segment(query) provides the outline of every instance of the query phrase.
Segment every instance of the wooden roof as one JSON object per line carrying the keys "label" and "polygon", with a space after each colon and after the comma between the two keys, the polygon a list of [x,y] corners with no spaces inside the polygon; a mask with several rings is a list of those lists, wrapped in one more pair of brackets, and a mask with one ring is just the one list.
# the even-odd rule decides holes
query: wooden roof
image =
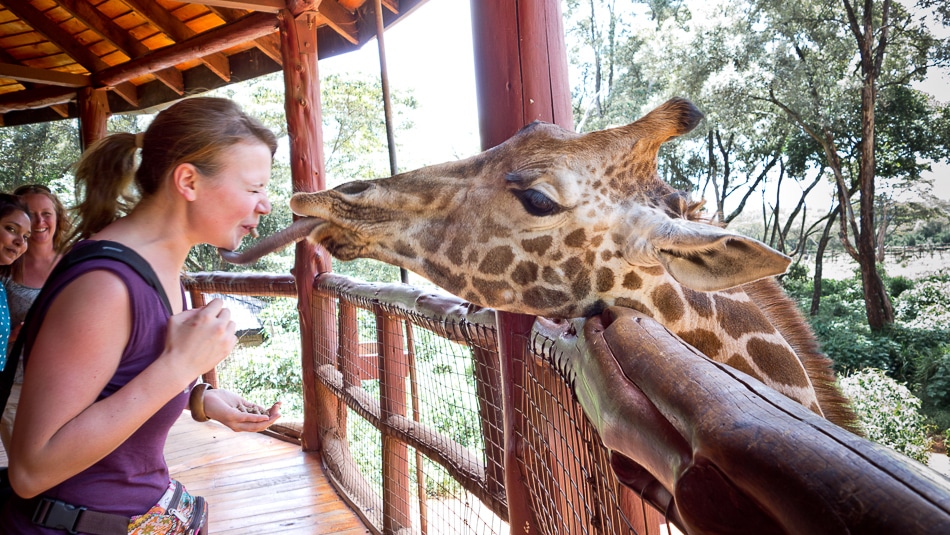
{"label": "wooden roof", "polygon": [[[317,49],[320,58],[355,50],[375,36],[375,0],[198,0],[191,2],[171,0],[0,0],[0,110],[3,125],[25,124],[78,116],[76,101],[79,90],[107,88],[110,112],[125,113],[151,108],[189,95],[281,70],[281,58],[278,26],[280,17],[293,17],[298,25],[317,26]],[[382,0],[385,25],[389,25],[427,0]]]}

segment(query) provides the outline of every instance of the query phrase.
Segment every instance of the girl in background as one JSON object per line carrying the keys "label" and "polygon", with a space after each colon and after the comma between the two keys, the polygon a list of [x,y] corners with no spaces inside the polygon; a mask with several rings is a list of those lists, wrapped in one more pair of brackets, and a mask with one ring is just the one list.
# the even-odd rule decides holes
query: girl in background
{"label": "girl in background", "polygon": [[[71,222],[67,211],[62,203],[47,186],[35,184],[18,186],[13,192],[28,209],[31,223],[28,251],[10,266],[2,278],[2,284],[6,291],[12,332],[10,340],[14,339],[30,307],[38,295],[49,274],[65,251],[66,240],[71,228]],[[18,366],[7,404],[3,409],[0,421],[0,438],[5,449],[9,451],[14,419],[23,379],[22,360]]]}

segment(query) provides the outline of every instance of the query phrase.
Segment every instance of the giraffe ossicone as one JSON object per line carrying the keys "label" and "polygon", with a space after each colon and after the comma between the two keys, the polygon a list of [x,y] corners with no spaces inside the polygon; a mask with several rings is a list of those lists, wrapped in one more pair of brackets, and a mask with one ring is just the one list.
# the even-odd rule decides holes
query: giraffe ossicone
{"label": "giraffe ossicone", "polygon": [[[703,116],[689,101],[673,98],[629,125],[583,134],[536,121],[500,145],[468,159],[431,166],[378,180],[349,182],[331,190],[293,195],[290,208],[301,217],[286,233],[293,240],[305,234],[339,259],[372,258],[412,270],[458,296],[479,305],[509,311],[558,318],[591,316],[612,305],[629,307],[651,316],[709,357],[742,370],[832,421],[853,428],[853,414],[835,385],[834,373],[797,308],[771,278],[786,271],[791,259],[759,241],[698,220],[701,205],[662,181],[657,174],[657,154],[662,143],[693,130]],[[232,262],[250,261],[288,241],[280,234],[260,242],[244,253],[228,253]]]}

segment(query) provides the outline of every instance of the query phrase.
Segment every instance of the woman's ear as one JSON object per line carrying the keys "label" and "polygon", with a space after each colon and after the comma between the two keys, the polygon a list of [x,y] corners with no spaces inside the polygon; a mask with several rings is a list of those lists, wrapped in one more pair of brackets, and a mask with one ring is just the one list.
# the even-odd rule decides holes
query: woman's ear
{"label": "woman's ear", "polygon": [[190,163],[182,163],[175,167],[172,176],[176,192],[183,196],[187,201],[194,201],[197,196],[197,183],[200,174],[195,166]]}

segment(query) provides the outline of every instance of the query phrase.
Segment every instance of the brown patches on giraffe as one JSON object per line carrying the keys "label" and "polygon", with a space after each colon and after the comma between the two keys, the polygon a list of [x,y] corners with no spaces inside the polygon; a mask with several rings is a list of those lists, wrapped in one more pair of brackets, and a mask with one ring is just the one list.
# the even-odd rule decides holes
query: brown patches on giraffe
{"label": "brown patches on giraffe", "polygon": [[615,284],[615,276],[612,269],[605,267],[597,268],[596,275],[596,290],[601,293],[605,293],[611,291]]}
{"label": "brown patches on giraffe", "polygon": [[643,286],[643,279],[637,272],[633,271],[628,271],[624,276],[621,285],[624,289],[631,290],[637,290]]}
{"label": "brown patches on giraffe", "polygon": [[482,297],[481,303],[500,302],[509,302],[514,298],[515,293],[512,287],[506,279],[496,279],[490,280],[474,276],[471,280],[471,284],[475,291],[479,293]]}
{"label": "brown patches on giraffe", "polygon": [[584,229],[580,228],[570,233],[566,236],[564,240],[564,244],[569,247],[580,248],[585,246],[586,242],[586,233]]}
{"label": "brown patches on giraffe", "polygon": [[408,243],[402,240],[397,240],[394,244],[393,251],[397,254],[403,257],[411,259],[418,258],[415,249]]}
{"label": "brown patches on giraffe", "polygon": [[511,278],[514,283],[519,286],[527,286],[536,281],[539,274],[539,266],[533,262],[524,261],[519,262],[511,274]]}
{"label": "brown patches on giraffe", "polygon": [[506,245],[497,246],[489,250],[478,266],[478,273],[488,275],[499,275],[505,273],[515,258],[515,254],[511,247]]}
{"label": "brown patches on giraffe", "polygon": [[556,286],[560,285],[564,282],[558,271],[550,266],[544,266],[542,269],[542,280],[547,283]]}
{"label": "brown patches on giraffe", "polygon": [[795,387],[810,388],[811,385],[797,358],[786,346],[777,344],[758,338],[753,337],[747,342],[746,347],[748,353],[757,367],[762,370],[769,370],[768,376],[771,381]]}
{"label": "brown patches on giraffe", "polygon": [[719,360],[718,357],[723,345],[719,335],[707,329],[698,328],[678,333],[678,336],[705,355],[715,360]]}
{"label": "brown patches on giraffe", "polygon": [[684,297],[687,303],[700,317],[707,318],[711,317],[714,313],[712,299],[707,293],[696,291],[685,287],[682,288]]}
{"label": "brown patches on giraffe", "polygon": [[615,305],[636,310],[651,318],[655,318],[653,311],[643,303],[637,299],[627,298],[619,298],[615,301]]}
{"label": "brown patches on giraffe", "polygon": [[543,309],[560,305],[568,301],[571,298],[566,293],[541,286],[534,286],[522,292],[522,298],[525,304],[530,307],[536,309]]}
{"label": "brown patches on giraffe", "polygon": [[655,310],[661,314],[666,321],[673,322],[679,321],[683,316],[685,312],[685,307],[683,302],[675,288],[670,283],[664,283],[653,290],[650,296],[652,300]]}
{"label": "brown patches on giraffe", "polygon": [[553,243],[553,237],[548,235],[535,238],[522,240],[521,244],[523,249],[525,252],[535,254],[541,256],[546,253]]}
{"label": "brown patches on giraffe", "polygon": [[732,354],[724,363],[729,366],[755,378],[758,374],[757,371],[753,369],[745,358],[738,354]]}
{"label": "brown patches on giraffe", "polygon": [[747,302],[742,302],[719,295],[714,295],[713,299],[715,303],[719,324],[726,333],[736,340],[743,335],[753,333],[770,334],[776,332],[774,327],[754,304]]}

